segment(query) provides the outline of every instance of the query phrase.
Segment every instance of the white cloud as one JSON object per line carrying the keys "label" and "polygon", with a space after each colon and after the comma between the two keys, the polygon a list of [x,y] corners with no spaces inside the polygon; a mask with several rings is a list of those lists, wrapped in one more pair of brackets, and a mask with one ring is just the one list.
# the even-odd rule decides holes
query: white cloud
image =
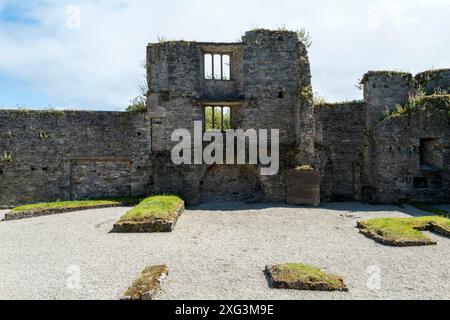
{"label": "white cloud", "polygon": [[[441,0],[398,0],[394,3],[388,0],[368,1],[297,1],[279,0],[218,1],[196,0],[187,1],[101,0],[96,1],[42,0],[22,3],[23,15],[39,24],[24,24],[10,23],[0,20],[0,76],[18,79],[27,84],[26,88],[47,96],[61,105],[74,105],[96,108],[125,106],[132,97],[138,94],[138,85],[142,78],[143,70],[140,66],[145,57],[145,44],[157,40],[158,35],[171,39],[190,39],[202,41],[236,41],[244,31],[254,26],[267,27],[285,26],[294,29],[306,27],[314,38],[310,54],[314,87],[332,100],[361,98],[362,94],[354,86],[358,78],[369,69],[400,69],[415,72],[432,67],[450,67],[449,55],[450,43],[449,1]],[[67,8],[74,5],[80,7],[80,29],[71,30],[67,27],[68,15]],[[0,11],[7,3],[18,2],[0,0]]]}

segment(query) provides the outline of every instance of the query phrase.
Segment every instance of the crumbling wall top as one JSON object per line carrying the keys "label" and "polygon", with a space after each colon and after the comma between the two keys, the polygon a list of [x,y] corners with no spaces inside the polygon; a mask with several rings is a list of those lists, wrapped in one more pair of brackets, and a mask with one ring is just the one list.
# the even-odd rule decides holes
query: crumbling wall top
{"label": "crumbling wall top", "polygon": [[398,71],[380,70],[378,71],[368,71],[362,78],[360,83],[363,84],[368,81],[374,79],[386,80],[387,79],[403,79],[407,81],[411,81],[413,79],[413,75],[411,73]]}

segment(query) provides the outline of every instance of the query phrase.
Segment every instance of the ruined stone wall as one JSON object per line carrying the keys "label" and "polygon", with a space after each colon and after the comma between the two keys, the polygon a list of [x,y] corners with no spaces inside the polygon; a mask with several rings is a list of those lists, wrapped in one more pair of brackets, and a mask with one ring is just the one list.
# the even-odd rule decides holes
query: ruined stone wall
{"label": "ruined stone wall", "polygon": [[[410,114],[390,116],[374,126],[371,134],[375,196],[375,203],[422,202],[450,202],[450,120],[449,116],[450,106],[450,96],[431,96],[424,99],[423,106]],[[434,159],[432,163],[423,163],[429,158]]]}
{"label": "ruined stone wall", "polygon": [[151,128],[148,120],[144,114],[107,112],[37,111],[5,111],[0,111],[0,153],[3,157],[0,161],[0,206],[7,206],[44,201],[139,195],[145,195],[152,191],[153,183],[153,170],[150,156]]}
{"label": "ruined stone wall", "polygon": [[365,127],[365,103],[357,101],[332,104],[322,104],[315,107],[316,132],[315,139],[316,154],[315,157],[315,166],[320,170],[321,176],[321,191],[322,201],[346,201],[361,200],[361,175],[363,163],[363,158]]}
{"label": "ruined stone wall", "polygon": [[[363,77],[364,101],[321,105],[314,108],[310,66],[306,47],[300,42],[295,32],[256,30],[245,33],[240,43],[162,42],[147,47],[148,112],[144,114],[108,112],[0,111],[0,207],[42,201],[169,193],[179,194],[190,204],[216,200],[265,201],[287,201],[287,174],[296,166],[312,164],[320,170],[322,201],[367,201],[375,203],[394,203],[410,201],[432,202],[449,201],[450,180],[449,123],[449,97],[443,93],[450,90],[450,69],[423,72],[414,77],[410,73],[383,71],[370,71]],[[280,172],[274,176],[261,176],[259,166],[235,165],[174,165],[171,159],[171,151],[178,142],[171,141],[171,135],[177,129],[186,129],[194,136],[194,121],[204,122],[204,106],[230,106],[233,129],[280,129]],[[205,80],[204,53],[231,55],[231,80]],[[404,105],[420,86],[429,95],[417,112],[386,117],[386,111],[392,112],[400,105]]]}
{"label": "ruined stone wall", "polygon": [[[187,203],[197,203],[201,200],[202,187],[211,179],[210,174],[217,175],[224,170],[216,170],[203,165],[192,165],[174,166],[170,160],[170,152],[177,143],[170,140],[174,130],[182,128],[194,133],[194,121],[203,121],[203,108],[211,103],[219,103],[231,107],[233,129],[279,129],[281,143],[286,150],[294,150],[305,163],[311,161],[314,151],[313,141],[314,123],[312,104],[298,93],[311,91],[310,69],[306,48],[298,40],[295,32],[258,30],[245,33],[242,43],[216,43],[170,42],[149,45],[147,52],[148,75],[150,95],[157,96],[159,111],[164,110],[164,117],[152,117],[152,150],[160,154],[155,161],[157,176],[155,186],[161,192],[175,192],[185,196]],[[204,69],[203,56],[206,53],[230,54],[231,58],[231,79],[227,81],[211,80],[204,79]],[[260,177],[258,169],[254,170],[255,177],[260,183],[266,201],[286,201],[285,167],[276,177]],[[235,188],[237,184],[232,178],[226,179],[218,177],[218,181],[226,180],[217,184],[214,190],[225,198],[233,198],[233,193],[242,194],[242,188]],[[223,196],[223,190],[227,190],[227,196]],[[230,176],[240,177],[231,172]],[[244,174],[242,184],[246,183]],[[150,114],[154,113],[150,105]],[[282,153],[283,158],[288,156]],[[208,198],[215,197],[210,194]]]}
{"label": "ruined stone wall", "polygon": [[422,87],[426,93],[430,95],[436,93],[444,91],[450,94],[450,69],[440,69],[438,70],[433,70],[427,71],[420,73],[415,76],[416,84]]}
{"label": "ruined stone wall", "polygon": [[364,88],[364,100],[366,103],[366,117],[367,127],[369,127],[380,120],[386,110],[390,111],[394,109],[397,104],[405,104],[409,95],[415,91],[415,82],[413,76],[409,73],[385,71],[374,71],[366,73],[362,81],[362,84]]}

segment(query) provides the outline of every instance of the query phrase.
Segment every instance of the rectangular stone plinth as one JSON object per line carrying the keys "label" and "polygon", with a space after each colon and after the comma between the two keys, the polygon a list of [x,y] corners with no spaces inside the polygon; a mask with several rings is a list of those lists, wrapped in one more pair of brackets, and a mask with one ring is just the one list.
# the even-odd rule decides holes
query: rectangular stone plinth
{"label": "rectangular stone plinth", "polygon": [[320,175],[318,171],[312,170],[305,170],[293,169],[288,172],[287,183],[287,203],[293,205],[299,205],[320,206]]}

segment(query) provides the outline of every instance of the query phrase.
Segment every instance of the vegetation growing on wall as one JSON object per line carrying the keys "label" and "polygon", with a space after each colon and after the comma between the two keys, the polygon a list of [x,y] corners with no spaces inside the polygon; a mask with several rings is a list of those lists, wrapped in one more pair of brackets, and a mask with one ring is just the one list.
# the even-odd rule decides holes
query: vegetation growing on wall
{"label": "vegetation growing on wall", "polygon": [[314,103],[314,96],[311,84],[310,86],[300,87],[298,91],[298,95],[306,101],[312,104]]}
{"label": "vegetation growing on wall", "polygon": [[322,105],[327,103],[326,97],[317,92],[314,92],[313,97],[313,102],[314,106]]}
{"label": "vegetation growing on wall", "polygon": [[413,79],[413,78],[412,74],[407,72],[401,71],[396,71],[383,70],[379,71],[370,71],[365,74],[361,80],[360,84],[364,84],[367,80],[368,81],[370,77],[375,76],[379,77],[382,76],[389,78],[395,77],[399,77],[404,78],[404,79],[409,81]]}
{"label": "vegetation growing on wall", "polygon": [[304,28],[302,28],[296,31],[298,39],[304,44],[306,48],[310,48],[312,45],[312,39],[309,32]]}
{"label": "vegetation growing on wall", "polygon": [[143,63],[142,67],[145,69],[144,78],[139,85],[139,90],[140,94],[136,97],[131,100],[129,105],[126,109],[127,112],[145,112],[147,111],[146,100],[147,92],[148,94],[147,73],[148,67],[146,63]]}
{"label": "vegetation growing on wall", "polygon": [[12,154],[8,152],[5,151],[0,157],[0,160],[3,162],[12,162]]}
{"label": "vegetation growing on wall", "polygon": [[450,95],[446,94],[439,94],[427,95],[422,88],[419,88],[415,94],[410,95],[406,104],[402,105],[398,105],[392,110],[385,110],[384,116],[382,120],[388,117],[393,116],[399,116],[410,115],[418,111],[427,109],[431,107],[436,109],[445,110],[449,111],[450,116]]}
{"label": "vegetation growing on wall", "polygon": [[312,171],[314,170],[312,166],[310,165],[303,165],[296,167],[296,170],[301,171]]}
{"label": "vegetation growing on wall", "polygon": [[450,69],[432,69],[434,70],[430,70],[422,72],[416,75],[415,78],[418,84],[420,85],[424,85],[428,82],[433,79],[439,79],[443,77],[444,75],[450,71]]}

